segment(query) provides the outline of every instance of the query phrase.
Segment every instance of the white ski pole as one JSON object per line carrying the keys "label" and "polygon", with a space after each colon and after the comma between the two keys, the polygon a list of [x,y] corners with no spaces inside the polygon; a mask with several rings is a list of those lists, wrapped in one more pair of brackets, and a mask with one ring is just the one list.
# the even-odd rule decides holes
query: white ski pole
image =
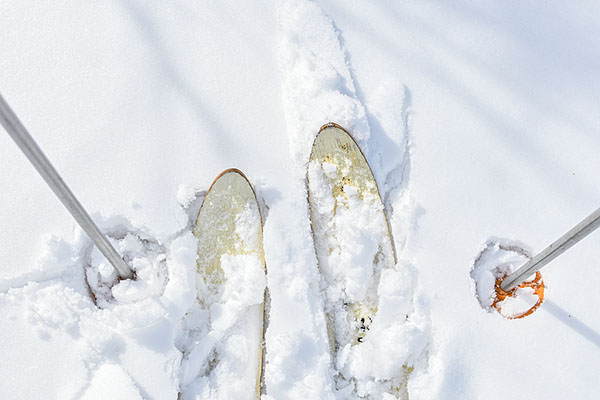
{"label": "white ski pole", "polygon": [[515,288],[526,279],[563,253],[595,230],[600,226],[600,208],[599,208],[573,228],[527,262],[505,279],[501,284],[501,289],[507,292]]}
{"label": "white ski pole", "polygon": [[0,96],[0,122],[14,141],[36,169],[77,222],[116,270],[121,278],[129,280],[133,275],[131,270],[108,240],[103,234],[77,199],[70,190],[47,158],[1,95]]}

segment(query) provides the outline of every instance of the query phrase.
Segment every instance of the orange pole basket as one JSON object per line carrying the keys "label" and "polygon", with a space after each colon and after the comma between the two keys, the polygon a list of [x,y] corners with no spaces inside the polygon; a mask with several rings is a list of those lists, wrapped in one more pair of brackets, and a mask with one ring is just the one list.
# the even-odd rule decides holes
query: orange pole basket
{"label": "orange pole basket", "polygon": [[[508,291],[504,291],[501,287],[502,281],[508,276],[506,275],[498,278],[495,283],[496,299],[491,306],[498,311],[502,315],[508,319],[519,319],[530,315],[540,307],[544,299],[544,284],[541,278],[540,272],[536,272],[535,278],[530,281],[525,281],[516,287]],[[532,288],[534,295],[538,297],[538,301],[529,309],[522,313],[510,316],[504,315],[501,311],[501,303],[509,297],[515,298],[519,288]]]}

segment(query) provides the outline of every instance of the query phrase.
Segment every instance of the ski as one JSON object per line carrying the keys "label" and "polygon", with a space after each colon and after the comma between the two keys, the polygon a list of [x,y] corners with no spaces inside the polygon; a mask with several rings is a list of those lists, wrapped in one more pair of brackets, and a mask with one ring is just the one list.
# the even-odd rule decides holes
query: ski
{"label": "ski", "polygon": [[[211,378],[204,380],[205,386],[197,384],[183,393],[183,398],[199,396],[213,398],[260,399],[264,333],[264,312],[266,283],[261,214],[254,190],[243,173],[236,169],[229,169],[220,174],[211,185],[199,210],[194,232],[198,240],[196,285],[198,306],[208,317],[208,329],[199,338],[195,348],[188,357],[197,368],[191,368],[192,379],[188,376],[187,381],[203,381],[198,376]],[[205,387],[214,383],[215,387]]]}
{"label": "ski", "polygon": [[[352,364],[352,358],[368,340],[371,326],[377,317],[378,305],[378,287],[382,271],[396,266],[396,256],[388,222],[377,184],[369,165],[357,144],[346,130],[337,124],[329,123],[321,128],[314,141],[308,165],[307,180],[311,222],[316,254],[322,278],[322,289],[325,294],[325,311],[332,356],[337,373],[336,382],[338,390],[362,396],[366,392],[365,387],[374,383],[357,376],[356,369]],[[407,398],[406,387],[408,368],[404,368],[402,376],[376,384],[383,385],[381,393],[388,393],[403,398]]]}

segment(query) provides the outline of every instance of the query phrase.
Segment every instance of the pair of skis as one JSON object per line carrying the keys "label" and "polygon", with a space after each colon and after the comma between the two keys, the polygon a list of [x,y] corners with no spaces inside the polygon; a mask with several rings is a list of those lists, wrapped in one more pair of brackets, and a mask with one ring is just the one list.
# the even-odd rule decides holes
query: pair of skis
{"label": "pair of skis", "polygon": [[[313,144],[307,175],[311,223],[316,254],[322,278],[329,339],[335,367],[338,371],[337,382],[339,388],[352,380],[352,376],[344,376],[337,359],[347,358],[352,348],[364,341],[377,312],[378,302],[377,288],[382,270],[395,266],[396,256],[383,204],[372,172],[363,154],[348,132],[338,125],[331,123],[321,128]],[[198,239],[198,303],[210,313],[212,335],[217,330],[218,339],[231,340],[236,334],[224,334],[235,323],[235,328],[252,347],[245,346],[248,355],[242,368],[229,368],[226,373],[228,381],[241,383],[229,396],[253,398],[260,398],[263,355],[265,299],[265,260],[262,239],[262,221],[256,195],[247,178],[239,170],[231,169],[225,171],[216,178],[207,193],[199,212],[194,232]],[[394,390],[394,395],[401,395],[405,390],[399,382]],[[226,345],[215,351],[232,352],[235,347]],[[214,364],[228,355],[213,354]]]}

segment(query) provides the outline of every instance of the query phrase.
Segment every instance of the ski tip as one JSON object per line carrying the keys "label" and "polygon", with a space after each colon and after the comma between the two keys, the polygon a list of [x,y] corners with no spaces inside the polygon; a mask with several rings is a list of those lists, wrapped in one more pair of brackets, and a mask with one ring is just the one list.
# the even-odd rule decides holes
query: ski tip
{"label": "ski tip", "polygon": [[223,176],[229,173],[236,173],[242,177],[247,181],[249,181],[245,174],[240,170],[236,168],[229,168],[223,171],[218,175],[217,176],[213,182],[213,184]]}
{"label": "ski tip", "polygon": [[217,176],[213,181],[209,187],[207,191],[207,193],[211,190],[216,183],[224,176],[228,174],[233,173],[238,175],[244,179],[252,189],[254,192],[254,189],[246,175],[240,170],[236,168],[228,168],[217,175]]}
{"label": "ski tip", "polygon": [[[254,198],[258,201],[254,188],[245,174],[240,170],[236,168],[228,168],[220,173],[213,181],[206,192],[207,196],[220,179],[229,174],[234,174],[243,179],[246,183],[252,192],[254,196]],[[201,210],[204,205],[204,201],[206,200],[206,195],[201,205],[200,208]]]}
{"label": "ski tip", "polygon": [[315,150],[319,145],[319,141],[328,140],[324,138],[337,138],[343,142],[346,142],[356,149],[361,155],[364,160],[368,163],[365,156],[360,147],[356,141],[350,133],[345,128],[338,124],[333,122],[329,122],[321,127],[315,137],[312,147],[311,156],[311,160]]}
{"label": "ski tip", "polygon": [[320,130],[319,128],[319,133],[324,130],[328,128],[332,128],[332,127],[340,129],[347,133],[348,133],[345,128],[338,124],[333,122],[329,122],[321,126]]}
{"label": "ski tip", "polygon": [[[322,125],[313,142],[309,161],[313,161],[318,156],[320,147],[325,143],[330,143],[325,145],[325,150],[319,153],[322,155],[332,150],[332,147],[341,146],[347,153],[353,151],[361,156],[357,159],[362,159],[369,173],[377,188],[377,193],[383,205],[383,198],[380,191],[372,169],[363,152],[359,145],[352,135],[342,126],[334,122],[329,122]],[[395,245],[392,239],[393,258],[395,263],[397,262],[397,257]],[[392,237],[391,229],[389,222],[386,216],[390,238]]]}
{"label": "ski tip", "polygon": [[252,184],[245,174],[240,170],[236,168],[228,168],[217,175],[209,187],[200,205],[194,226],[198,226],[200,215],[205,206],[207,199],[215,191],[221,191],[225,189],[228,190],[227,187],[223,187],[219,182],[222,180],[230,183],[235,182],[236,190],[238,190],[245,187],[258,205],[258,210],[261,223],[264,223],[263,216],[263,212],[261,209],[261,203]]}

